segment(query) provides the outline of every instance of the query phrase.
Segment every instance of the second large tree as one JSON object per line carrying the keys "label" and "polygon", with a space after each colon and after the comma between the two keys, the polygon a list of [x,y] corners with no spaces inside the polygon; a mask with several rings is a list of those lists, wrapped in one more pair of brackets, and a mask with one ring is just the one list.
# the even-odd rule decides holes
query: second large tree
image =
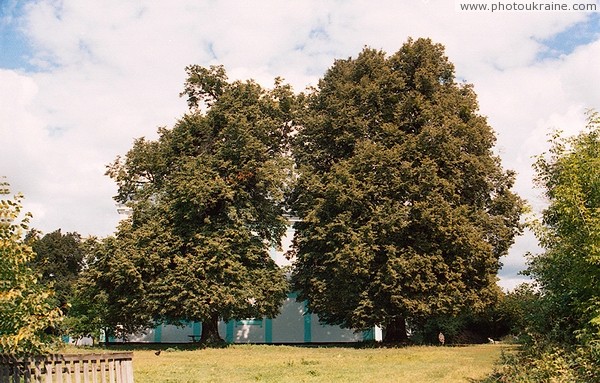
{"label": "second large tree", "polygon": [[519,229],[522,202],[511,190],[513,174],[502,169],[500,161],[492,152],[495,136],[485,118],[478,114],[476,96],[471,86],[456,84],[453,66],[444,54],[443,47],[425,39],[410,40],[394,55],[387,57],[384,52],[365,48],[356,59],[337,60],[309,96],[294,148],[299,174],[290,205],[301,220],[296,226],[296,235],[291,256],[295,257],[293,284],[301,300],[307,300],[309,309],[327,323],[358,329],[381,325],[386,329],[386,341],[402,341],[407,337],[405,325],[407,319],[418,320],[432,315],[455,314],[466,308],[474,310],[485,307],[495,296],[499,258],[506,253]]}

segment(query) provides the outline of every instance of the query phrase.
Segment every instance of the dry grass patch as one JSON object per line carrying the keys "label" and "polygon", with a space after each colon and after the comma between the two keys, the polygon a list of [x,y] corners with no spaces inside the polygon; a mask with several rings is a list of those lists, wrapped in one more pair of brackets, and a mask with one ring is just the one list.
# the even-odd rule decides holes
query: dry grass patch
{"label": "dry grass patch", "polygon": [[510,346],[496,345],[482,345],[463,347],[429,347],[379,348],[269,346],[264,345],[235,345],[221,349],[175,350],[164,348],[159,356],[155,355],[155,350],[145,349],[134,350],[134,368],[136,383],[254,382],[408,382],[412,383],[427,382],[471,382],[484,377],[492,371],[503,350],[507,350]]}

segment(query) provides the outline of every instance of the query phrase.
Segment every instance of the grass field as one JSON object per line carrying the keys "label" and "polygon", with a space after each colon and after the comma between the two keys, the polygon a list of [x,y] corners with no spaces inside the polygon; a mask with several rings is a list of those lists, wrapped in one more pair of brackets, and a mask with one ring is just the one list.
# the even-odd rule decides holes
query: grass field
{"label": "grass field", "polygon": [[490,373],[504,350],[511,350],[510,346],[496,345],[481,345],[462,347],[430,347],[418,346],[399,348],[306,347],[257,345],[235,345],[225,348],[179,350],[175,348],[163,349],[159,356],[155,355],[156,348],[134,348],[134,374],[136,383],[252,382],[407,382],[411,383],[430,382],[475,382]]}

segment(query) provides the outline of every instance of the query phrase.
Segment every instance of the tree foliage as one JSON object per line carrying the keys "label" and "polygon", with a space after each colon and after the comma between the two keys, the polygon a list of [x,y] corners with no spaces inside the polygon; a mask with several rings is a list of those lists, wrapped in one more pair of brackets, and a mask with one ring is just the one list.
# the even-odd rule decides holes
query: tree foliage
{"label": "tree foliage", "polygon": [[36,274],[40,275],[39,283],[53,288],[56,305],[67,316],[73,295],[75,287],[75,283],[82,269],[84,254],[81,247],[82,237],[77,233],[69,233],[63,234],[60,229],[42,236],[35,230],[31,230],[26,237],[26,241],[32,248],[35,255],[29,264]]}
{"label": "tree foliage", "polygon": [[[52,291],[39,285],[37,277],[29,266],[29,262],[36,256],[29,245],[25,243],[23,235],[27,228],[30,215],[26,214],[24,218],[20,217],[22,196],[18,195],[11,199],[0,199],[0,353],[27,354],[34,354],[48,351],[56,339],[52,334],[52,330],[61,320],[61,311],[51,305]],[[0,186],[0,195],[5,196],[10,193],[8,183],[2,182]]]}
{"label": "tree foliage", "polygon": [[[287,291],[287,284],[283,272],[269,256],[269,247],[279,243],[286,226],[282,201],[289,177],[291,161],[286,155],[295,99],[291,89],[277,80],[272,90],[265,90],[253,81],[228,82],[224,68],[189,66],[185,90],[191,110],[171,129],[160,129],[158,140],[137,139],[125,158],[118,158],[109,168],[108,174],[117,182],[119,190],[116,200],[132,208],[132,218],[120,228],[118,236],[130,237],[132,270],[136,271],[145,293],[150,311],[157,320],[174,321],[203,321],[203,340],[210,341],[218,337],[216,326],[218,318],[227,319],[276,315]],[[204,110],[200,106],[201,101],[206,103]]]}
{"label": "tree foliage", "polygon": [[551,138],[551,149],[538,157],[534,167],[537,173],[536,182],[544,189],[549,202],[548,208],[544,210],[541,220],[534,228],[541,245],[546,252],[531,257],[528,271],[535,279],[539,285],[543,301],[551,315],[545,318],[545,328],[539,328],[540,333],[550,335],[554,341],[567,342],[575,342],[574,334],[586,328],[597,336],[600,322],[600,118],[597,113],[589,112],[587,129],[575,137],[565,138],[558,133]]}
{"label": "tree foliage", "polygon": [[510,191],[514,174],[502,170],[499,159],[492,153],[495,137],[485,118],[478,114],[476,96],[470,84],[456,84],[453,66],[444,55],[443,47],[425,39],[410,40],[394,55],[387,57],[384,52],[366,48],[355,59],[337,60],[320,81],[318,88],[308,96],[294,147],[299,176],[289,202],[299,218],[291,257],[295,258],[293,284],[301,300],[308,300],[309,309],[327,323],[363,330],[377,324],[386,326],[388,341],[406,338],[405,319],[457,314],[466,306],[476,311],[482,309],[497,296],[496,277],[500,257],[506,253],[520,227],[521,200]]}

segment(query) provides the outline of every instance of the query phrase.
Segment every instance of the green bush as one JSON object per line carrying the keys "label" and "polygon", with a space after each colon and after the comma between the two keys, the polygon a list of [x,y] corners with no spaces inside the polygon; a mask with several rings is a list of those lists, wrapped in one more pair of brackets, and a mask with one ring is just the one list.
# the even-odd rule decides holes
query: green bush
{"label": "green bush", "polygon": [[531,346],[517,353],[505,353],[502,357],[501,366],[489,377],[481,383],[521,383],[541,382],[564,383],[595,383],[600,382],[600,345],[596,343],[569,349],[557,346],[549,347]]}

